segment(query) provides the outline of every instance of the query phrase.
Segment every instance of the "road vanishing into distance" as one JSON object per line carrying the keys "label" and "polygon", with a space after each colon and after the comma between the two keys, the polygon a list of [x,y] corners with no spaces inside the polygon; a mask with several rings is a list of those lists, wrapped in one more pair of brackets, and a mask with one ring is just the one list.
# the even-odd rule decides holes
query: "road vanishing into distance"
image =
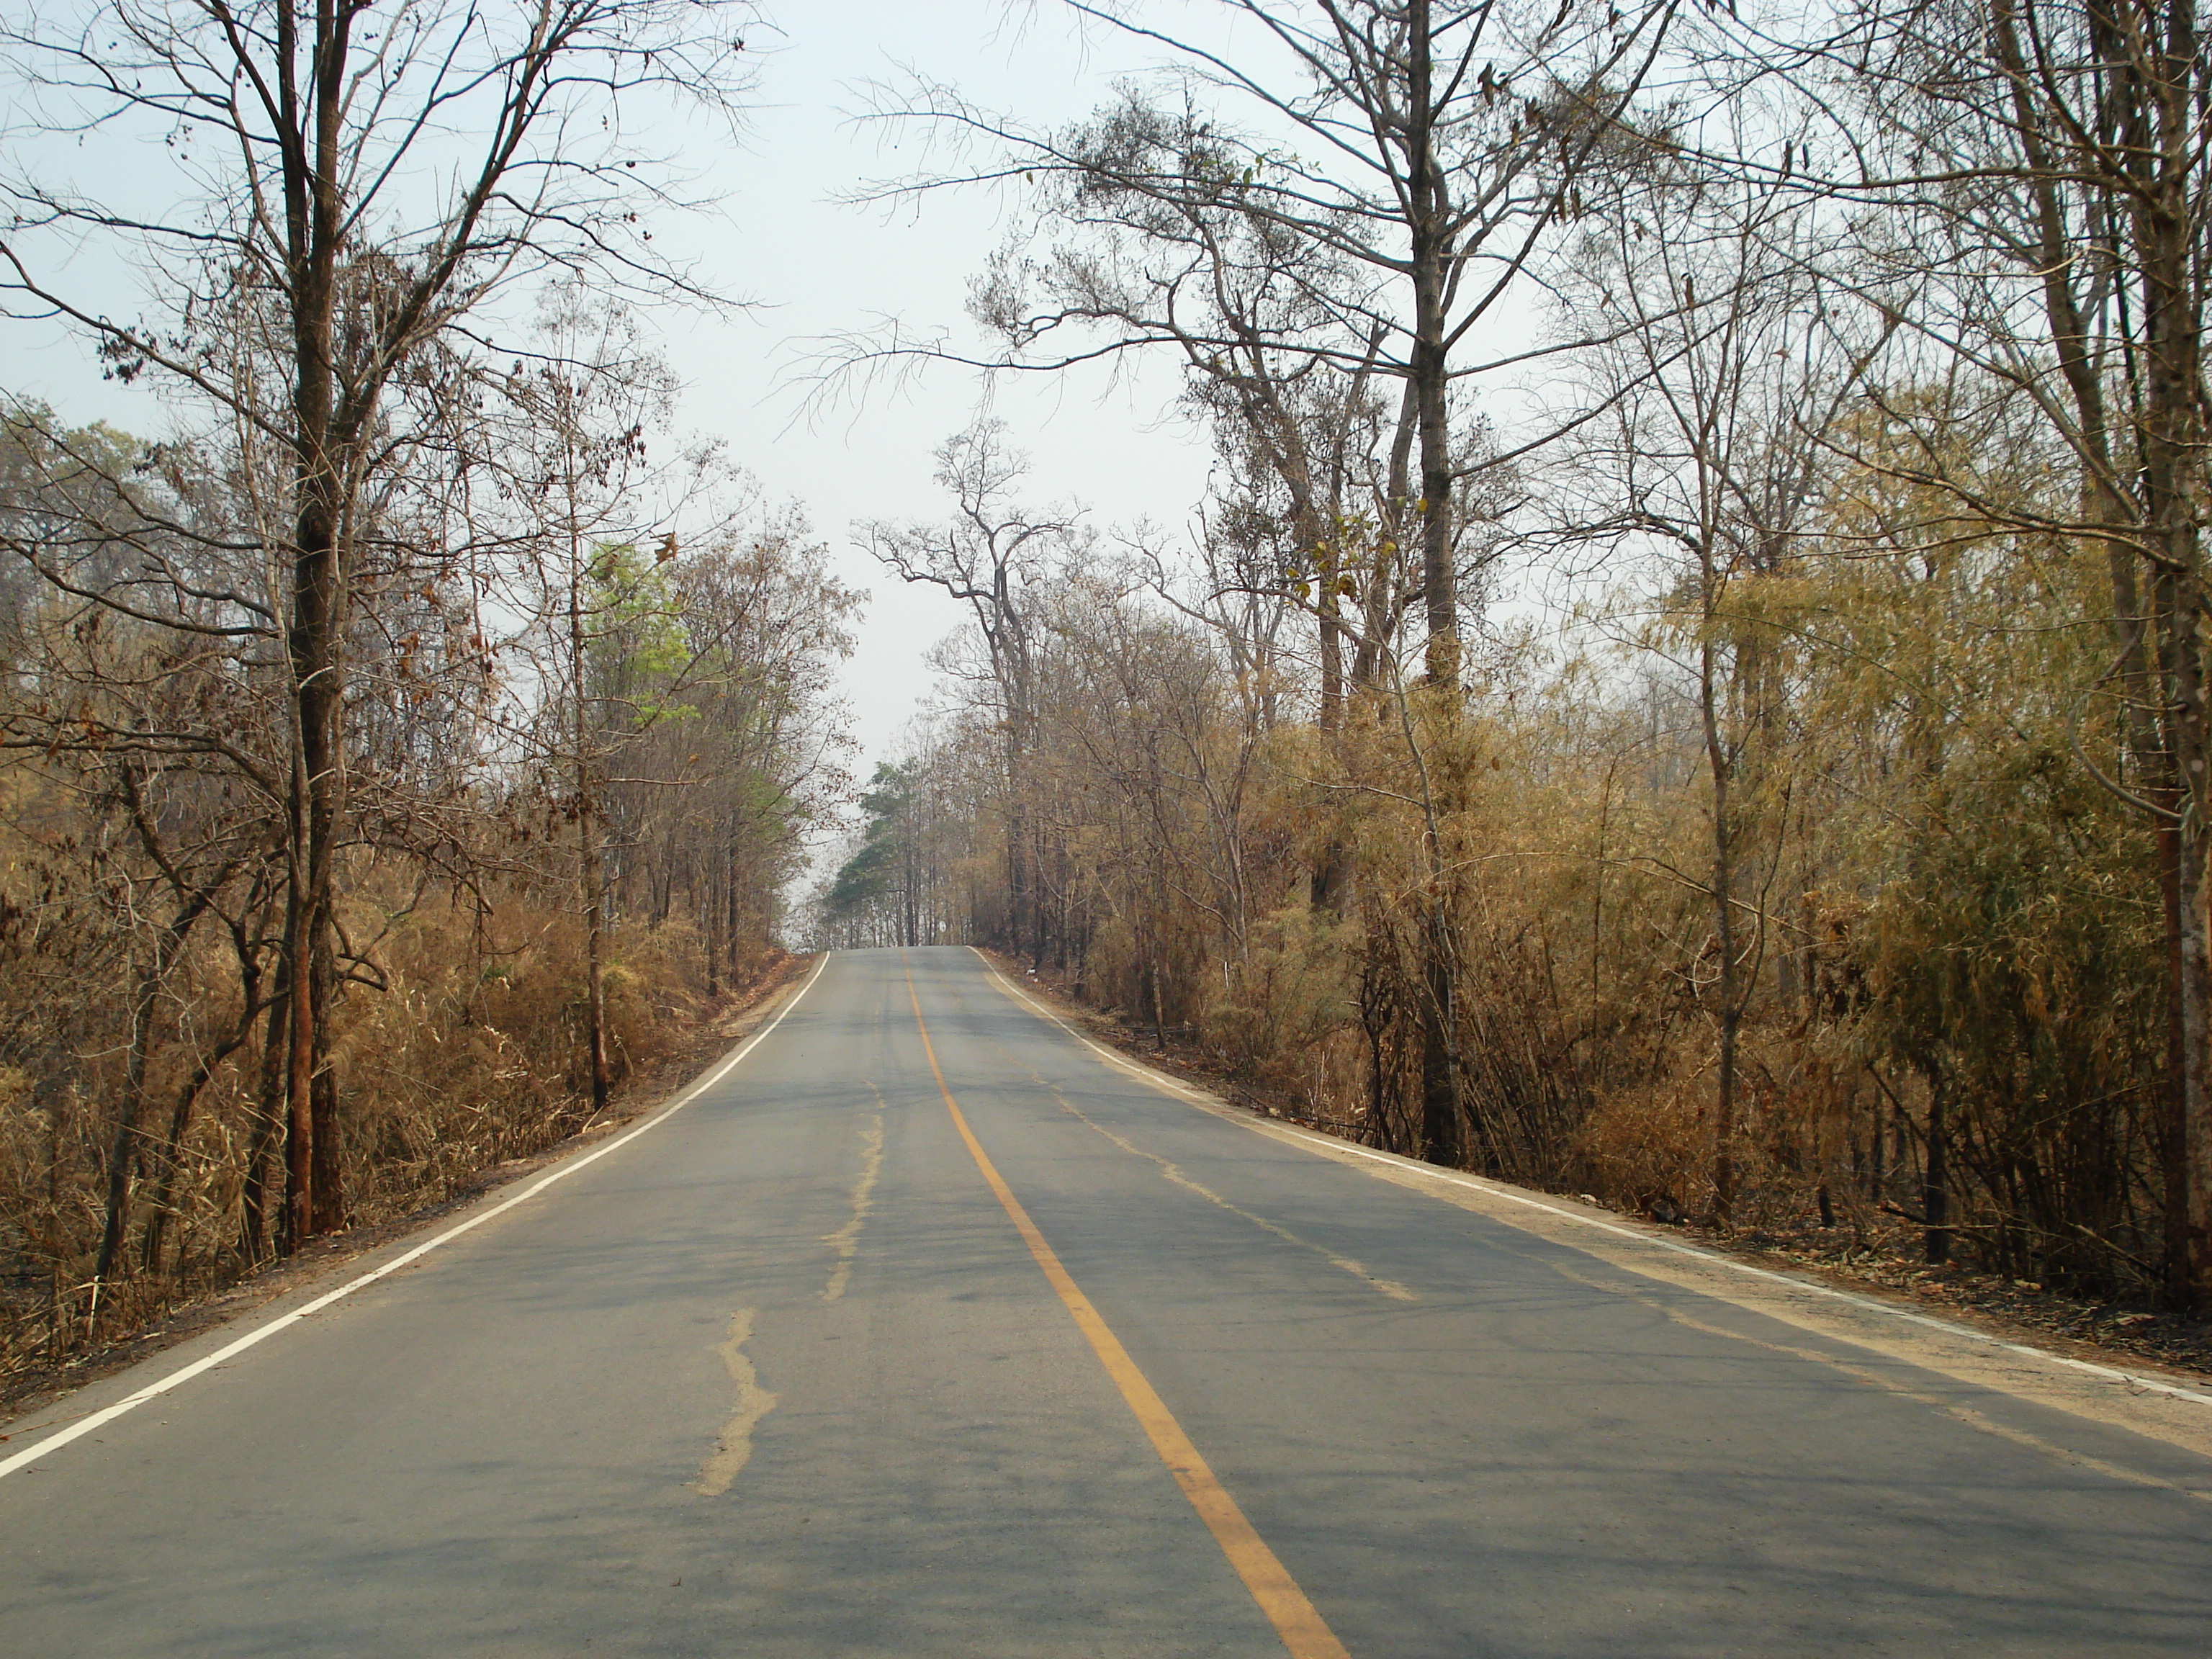
{"label": "road vanishing into distance", "polygon": [[0,1651],[11,1659],[152,1655],[436,1656],[2199,1656],[2212,1654],[2212,1398],[2069,1364],[1687,1250],[1650,1230],[1228,1113],[1090,1045],[964,949],[839,952],[787,998],[775,1023],[670,1109],[432,1229],[12,1425],[0,1452]]}

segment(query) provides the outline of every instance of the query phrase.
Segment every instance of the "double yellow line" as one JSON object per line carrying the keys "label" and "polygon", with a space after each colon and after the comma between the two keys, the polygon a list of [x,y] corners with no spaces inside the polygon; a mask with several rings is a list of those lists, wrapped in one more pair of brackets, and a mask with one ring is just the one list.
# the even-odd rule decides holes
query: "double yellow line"
{"label": "double yellow line", "polygon": [[945,1079],[908,967],[904,975],[925,1054],[952,1122],[981,1172],[1059,1297],[1091,1346],[1170,1474],[1294,1659],[1350,1659],[1346,1650],[1219,1481],[1160,1397],[1054,1253],[979,1143]]}

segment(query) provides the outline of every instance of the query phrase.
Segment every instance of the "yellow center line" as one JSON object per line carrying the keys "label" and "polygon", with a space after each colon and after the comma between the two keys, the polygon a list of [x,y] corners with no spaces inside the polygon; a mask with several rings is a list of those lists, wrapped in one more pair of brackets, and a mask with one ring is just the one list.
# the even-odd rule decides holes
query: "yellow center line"
{"label": "yellow center line", "polygon": [[1131,1357],[1075,1282],[981,1147],[947,1085],[922,1015],[909,966],[905,978],[926,1056],[952,1121],[982,1175],[1176,1481],[1294,1659],[1350,1659],[1347,1651],[1220,1482]]}

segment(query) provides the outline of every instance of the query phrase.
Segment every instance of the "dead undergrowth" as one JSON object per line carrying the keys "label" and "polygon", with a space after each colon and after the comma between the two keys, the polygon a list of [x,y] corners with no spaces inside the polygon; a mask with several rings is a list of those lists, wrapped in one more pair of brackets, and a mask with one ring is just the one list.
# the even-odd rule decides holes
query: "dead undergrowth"
{"label": "dead undergrowth", "polygon": [[[2080,1299],[2038,1284],[1975,1270],[1969,1265],[1927,1266],[1918,1260],[1922,1233],[1907,1221],[1863,1208],[1838,1225],[1820,1226],[1814,1218],[1815,1194],[1804,1194],[1805,1220],[1795,1224],[1769,1218],[1760,1225],[1725,1228],[1703,1218],[1665,1223],[1638,1215],[1707,1248],[1783,1271],[1798,1270],[1827,1283],[1985,1330],[1991,1334],[2111,1365],[2138,1361],[2167,1370],[2212,1376],[2212,1321],[2179,1317],[2146,1301]],[[1315,1115],[1291,1093],[1255,1081],[1245,1069],[1173,1030],[1162,1046],[1151,1026],[1083,1001],[1073,985],[1030,970],[994,951],[986,953],[1006,976],[1047,998],[1062,1016],[1099,1040],[1254,1113],[1357,1140],[1359,1126]],[[1559,1195],[1617,1210],[1589,1194],[1559,1188]]]}
{"label": "dead undergrowth", "polygon": [[462,1170],[441,1168],[434,1187],[425,1184],[410,1206],[394,1195],[379,1215],[335,1236],[315,1239],[291,1256],[172,1299],[140,1326],[107,1333],[105,1340],[59,1358],[21,1353],[0,1380],[0,1426],[77,1388],[122,1370],[209,1329],[246,1314],[368,1253],[470,1206],[492,1190],[510,1184],[611,1135],[670,1098],[767,1018],[779,992],[798,976],[811,958],[771,950],[755,957],[747,978],[714,998],[664,1006],[650,1057],[623,1079],[606,1113],[526,1153],[495,1158]]}

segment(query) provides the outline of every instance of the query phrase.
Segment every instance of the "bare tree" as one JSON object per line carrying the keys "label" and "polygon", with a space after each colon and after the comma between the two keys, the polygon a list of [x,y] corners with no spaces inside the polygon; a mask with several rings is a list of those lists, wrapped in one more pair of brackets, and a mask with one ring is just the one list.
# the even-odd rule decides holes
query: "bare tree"
{"label": "bare tree", "polygon": [[[1278,334],[1261,347],[1331,363],[1353,379],[1384,373],[1404,385],[1428,635],[1427,678],[1442,688],[1458,685],[1460,651],[1453,507],[1464,462],[1454,444],[1454,385],[1528,359],[1523,349],[1468,362],[1473,332],[1496,312],[1548,233],[1573,210],[1582,173],[1603,159],[1663,46],[1676,0],[1653,0],[1639,9],[1435,5],[1431,0],[1316,0],[1310,7],[1221,0],[1222,12],[1250,27],[1273,58],[1239,62],[1118,11],[1070,2],[1079,16],[1168,52],[1186,93],[1176,104],[1137,95],[1068,132],[1035,131],[982,111],[942,86],[881,103],[879,117],[950,129],[994,152],[974,178],[1044,179],[1155,247],[1118,272],[1096,261],[1062,264],[1033,301],[1024,261],[1003,257],[983,297],[987,315],[1018,347],[993,366],[1052,369],[1156,343],[1172,343],[1205,371],[1228,380],[1254,350],[1252,300],[1267,298]],[[1107,324],[1104,340],[1059,349],[1061,328]],[[939,187],[951,180],[938,175],[880,188],[878,195]],[[1200,100],[1241,108],[1242,125]]]}
{"label": "bare tree", "polygon": [[870,551],[904,582],[934,585],[968,606],[985,643],[1000,711],[1007,817],[1006,856],[1011,901],[1007,945],[1042,961],[1045,927],[1036,890],[1037,854],[1025,798],[1024,773],[1030,748],[1037,696],[1034,603],[1027,589],[1047,569],[1046,562],[1075,530],[1079,514],[1066,508],[1032,513],[1016,500],[1016,489],[1027,469],[1027,458],[1007,447],[1003,422],[984,417],[939,447],[937,480],[955,498],[956,516],[944,526],[871,524],[861,527]]}
{"label": "bare tree", "polygon": [[1711,1182],[1715,1214],[1729,1220],[1735,1202],[1741,1027],[1770,944],[1770,891],[1783,837],[1770,820],[1786,807],[1787,781],[1774,778],[1788,718],[1778,622],[1762,594],[1795,569],[1827,526],[1818,513],[1832,447],[1891,331],[1864,310],[1838,304],[1829,270],[1853,253],[1848,237],[1793,185],[1688,159],[1671,144],[1655,143],[1642,159],[1595,187],[1564,295],[1607,341],[1588,355],[1600,416],[1577,433],[1568,476],[1583,486],[1553,496],[1563,539],[1660,546],[1668,553],[1650,646],[1669,639],[1694,687],[1711,815],[1711,1005],[1717,1040]]}
{"label": "bare tree", "polygon": [[[259,527],[274,580],[269,599],[232,593],[234,610],[267,613],[281,632],[293,714],[287,798],[287,1237],[294,1242],[343,1224],[343,1200],[326,1017],[339,980],[332,894],[349,781],[342,720],[366,505],[393,448],[392,389],[426,348],[521,276],[550,264],[599,269],[617,282],[689,285],[653,253],[641,213],[672,204],[665,170],[627,147],[616,116],[649,90],[677,89],[724,110],[739,83],[742,6],[660,0],[550,0],[495,20],[468,7],[425,4],[386,15],[362,3],[151,5],[120,0],[73,17],[18,16],[0,32],[33,86],[32,122],[48,133],[110,127],[177,136],[179,200],[151,216],[46,178],[10,179],[14,217],[0,252],[18,313],[60,315],[76,326],[125,379],[149,372],[212,405],[246,442],[279,457]],[[78,236],[151,264],[162,286],[159,313],[143,323],[115,320],[95,298],[69,289],[58,248]]]}

